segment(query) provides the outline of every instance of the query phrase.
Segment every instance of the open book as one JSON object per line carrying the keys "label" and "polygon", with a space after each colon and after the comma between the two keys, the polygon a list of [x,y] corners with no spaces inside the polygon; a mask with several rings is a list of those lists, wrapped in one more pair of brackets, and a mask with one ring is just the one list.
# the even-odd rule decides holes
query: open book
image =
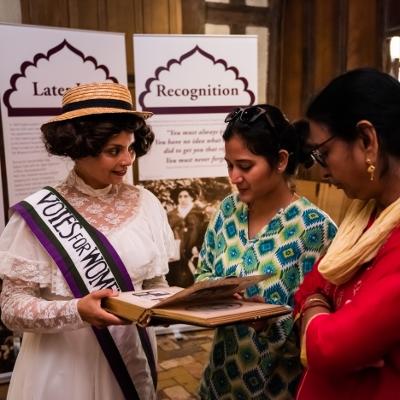
{"label": "open book", "polygon": [[102,306],[107,310],[121,317],[135,322],[142,326],[163,324],[183,323],[208,327],[212,327],[283,315],[291,312],[290,307],[286,306],[261,303],[236,299],[232,294],[241,292],[246,288],[266,279],[266,275],[258,275],[239,278],[235,277],[230,277],[213,280],[209,280],[198,282],[186,289],[178,287],[167,287],[163,288],[120,293],[117,297],[111,297],[103,299]]}

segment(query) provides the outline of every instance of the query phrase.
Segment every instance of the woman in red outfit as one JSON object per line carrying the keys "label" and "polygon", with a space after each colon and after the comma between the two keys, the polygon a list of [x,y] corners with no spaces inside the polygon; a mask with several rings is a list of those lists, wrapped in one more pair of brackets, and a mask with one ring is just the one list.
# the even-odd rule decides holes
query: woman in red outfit
{"label": "woman in red outfit", "polygon": [[311,147],[311,156],[322,168],[324,179],[344,190],[347,196],[354,199],[328,252],[314,269],[305,279],[296,296],[296,313],[302,328],[302,360],[306,369],[297,394],[297,400],[355,400],[359,399],[384,400],[400,398],[400,83],[389,75],[370,69],[358,69],[346,73],[333,80],[312,102],[307,111],[310,128],[308,142]]}

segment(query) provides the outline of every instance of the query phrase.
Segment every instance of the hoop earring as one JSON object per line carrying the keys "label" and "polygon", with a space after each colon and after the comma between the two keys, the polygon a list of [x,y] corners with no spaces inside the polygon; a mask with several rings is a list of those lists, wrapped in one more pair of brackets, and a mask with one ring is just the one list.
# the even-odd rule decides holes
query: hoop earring
{"label": "hoop earring", "polygon": [[367,169],[367,171],[370,175],[370,181],[374,181],[374,173],[376,168],[375,166],[369,158],[365,160],[368,166]]}

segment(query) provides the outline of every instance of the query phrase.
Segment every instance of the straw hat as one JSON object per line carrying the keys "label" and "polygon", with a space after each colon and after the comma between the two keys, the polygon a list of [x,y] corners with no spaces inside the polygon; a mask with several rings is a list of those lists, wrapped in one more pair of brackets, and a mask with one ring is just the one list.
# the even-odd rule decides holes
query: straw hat
{"label": "straw hat", "polygon": [[64,93],[62,103],[62,114],[58,115],[42,125],[41,130],[51,124],[60,121],[64,121],[80,117],[101,114],[123,114],[127,113],[136,115],[145,119],[151,116],[152,112],[143,112],[134,110],[130,92],[126,86],[117,83],[105,82],[96,83],[82,84],[70,89]]}

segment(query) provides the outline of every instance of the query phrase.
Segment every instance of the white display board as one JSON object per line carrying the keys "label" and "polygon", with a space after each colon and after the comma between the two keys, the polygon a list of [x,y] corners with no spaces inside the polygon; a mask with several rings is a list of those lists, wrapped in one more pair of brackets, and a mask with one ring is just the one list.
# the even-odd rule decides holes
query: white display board
{"label": "white display board", "polygon": [[257,103],[257,37],[252,35],[233,35],[221,36],[199,35],[134,35],[135,83],[137,107],[142,110],[152,111],[155,115],[148,121],[156,134],[156,140],[148,155],[139,160],[139,180],[147,180],[226,176],[227,172],[224,157],[222,134],[226,126],[224,120],[227,113],[238,106],[247,106]]}
{"label": "white display board", "polygon": [[118,82],[126,84],[127,78],[124,34],[40,27],[25,25],[14,25],[0,24],[0,52],[1,56],[0,77],[1,110],[8,186],[9,206],[14,204],[45,185],[53,185],[65,177],[72,165],[71,160],[48,156],[41,139],[40,125],[61,112],[62,96],[66,89],[80,83],[104,81]]}

